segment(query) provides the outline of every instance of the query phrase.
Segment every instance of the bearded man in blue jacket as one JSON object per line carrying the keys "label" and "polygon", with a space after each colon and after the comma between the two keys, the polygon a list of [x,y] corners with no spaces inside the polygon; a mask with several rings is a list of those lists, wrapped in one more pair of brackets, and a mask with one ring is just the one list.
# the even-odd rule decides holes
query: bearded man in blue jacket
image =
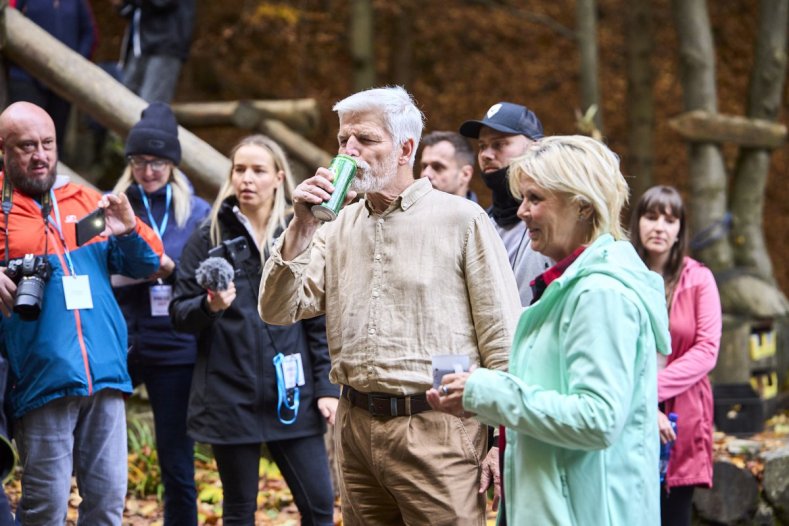
{"label": "bearded man in blue jacket", "polygon": [[[5,254],[0,275],[0,331],[9,369],[9,393],[16,442],[22,467],[22,497],[17,509],[17,520],[26,525],[63,524],[66,518],[73,470],[81,497],[78,525],[121,525],[127,483],[126,438],[124,395],[132,391],[126,366],[127,328],[110,286],[111,272],[138,278],[148,277],[158,269],[163,250],[161,243],[151,229],[136,218],[125,195],[106,195],[68,182],[67,178],[56,176],[57,152],[54,122],[44,110],[32,103],[20,102],[10,105],[0,116],[0,148],[4,156],[3,193],[4,230],[0,231],[0,242]],[[77,242],[74,223],[97,207],[104,209],[105,229],[80,246]],[[28,310],[20,309],[20,295],[28,301]],[[23,270],[12,271],[21,262]]]}

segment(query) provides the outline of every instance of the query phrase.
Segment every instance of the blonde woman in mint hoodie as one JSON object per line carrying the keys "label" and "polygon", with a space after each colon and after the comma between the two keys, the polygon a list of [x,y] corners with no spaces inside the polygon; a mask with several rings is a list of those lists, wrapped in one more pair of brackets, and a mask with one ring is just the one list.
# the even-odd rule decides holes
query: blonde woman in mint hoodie
{"label": "blonde woman in mint hoodie", "polygon": [[[669,317],[672,351],[666,360],[658,356],[658,398],[663,410],[658,414],[661,442],[677,439],[672,448],[665,485],[661,489],[661,508],[663,524],[674,526],[689,526],[691,522],[692,500],[695,487],[712,487],[713,399],[708,374],[716,364],[722,331],[721,306],[717,287],[711,271],[699,262],[687,257],[687,232],[683,202],[678,192],[673,187],[657,186],[646,191],[635,208],[631,223],[632,241],[638,253],[648,266],[664,278]],[[671,412],[678,414],[676,437],[665,415]]]}
{"label": "blonde woman in mint hoodie", "polygon": [[485,424],[506,426],[502,473],[505,517],[508,524],[656,526],[660,524],[659,497],[656,354],[669,352],[668,323],[662,279],[646,267],[627,240],[618,218],[629,193],[616,155],[601,143],[583,136],[557,136],[541,139],[510,167],[509,177],[513,194],[523,199],[517,214],[527,225],[533,249],[558,262],[534,280],[535,301],[522,313],[514,338],[508,373],[481,368],[469,373],[445,375],[441,386],[426,393],[432,407],[455,414],[474,413]]}

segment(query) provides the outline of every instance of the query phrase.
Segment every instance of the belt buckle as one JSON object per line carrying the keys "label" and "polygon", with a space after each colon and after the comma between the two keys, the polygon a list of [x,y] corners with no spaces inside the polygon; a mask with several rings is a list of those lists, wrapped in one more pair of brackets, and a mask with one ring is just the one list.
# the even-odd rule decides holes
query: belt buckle
{"label": "belt buckle", "polygon": [[[391,397],[376,396],[368,393],[368,412],[374,417],[380,417],[385,418],[398,416],[397,405],[397,398],[393,396]],[[388,411],[379,412],[376,407],[375,403],[376,399],[380,402],[389,402],[389,406]]]}

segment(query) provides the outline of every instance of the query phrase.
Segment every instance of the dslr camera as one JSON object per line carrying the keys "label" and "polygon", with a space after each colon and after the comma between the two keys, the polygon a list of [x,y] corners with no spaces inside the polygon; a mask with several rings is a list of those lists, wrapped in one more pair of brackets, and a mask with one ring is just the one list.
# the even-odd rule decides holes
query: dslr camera
{"label": "dslr camera", "polygon": [[240,264],[251,256],[250,249],[247,240],[244,236],[240,236],[233,239],[223,241],[217,246],[208,251],[208,257],[218,257],[226,259],[235,269]]}
{"label": "dslr camera", "polygon": [[13,310],[22,319],[28,321],[36,320],[40,315],[46,283],[51,275],[51,269],[48,259],[44,256],[36,256],[32,254],[26,254],[23,258],[19,258],[9,261],[5,273],[17,286]]}

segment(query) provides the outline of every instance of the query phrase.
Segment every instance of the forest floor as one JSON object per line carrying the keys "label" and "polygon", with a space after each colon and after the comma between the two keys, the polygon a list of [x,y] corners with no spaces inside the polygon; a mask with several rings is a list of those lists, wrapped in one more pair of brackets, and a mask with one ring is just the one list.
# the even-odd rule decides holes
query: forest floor
{"label": "forest floor", "polygon": [[[289,490],[275,464],[261,458],[261,474],[255,525],[260,526],[298,526],[300,522],[299,514]],[[200,525],[222,525],[221,514],[222,489],[214,463],[196,460],[196,479],[198,486],[198,521]],[[123,526],[163,526],[163,506],[161,500],[156,494],[144,496],[133,495],[130,491],[124,512]],[[19,476],[20,472],[18,467],[14,477],[4,486],[13,510],[15,509],[21,492]],[[81,499],[77,491],[75,478],[73,481],[66,526],[75,526],[77,521],[77,510]],[[341,513],[338,499],[335,505],[334,523],[338,526],[342,525]],[[495,512],[489,509],[488,526],[495,526]],[[130,472],[130,485],[134,475]]]}
{"label": "forest floor", "polygon": [[[132,440],[130,444],[129,465],[129,492],[124,513],[123,526],[163,526],[163,508],[161,500],[157,495],[161,490],[158,480],[158,466],[149,463],[155,460],[155,451],[143,444],[138,450]],[[746,438],[729,435],[719,432],[715,433],[715,459],[726,459],[741,468],[748,469],[759,482],[762,478],[764,466],[761,459],[766,452],[789,445],[789,410],[773,417],[766,422],[764,431]],[[299,515],[291,494],[276,465],[265,458],[260,459],[260,483],[256,516],[256,526],[279,525],[297,526],[300,522]],[[199,524],[221,526],[222,487],[213,459],[198,453],[196,461],[196,478],[198,489],[198,502]],[[4,487],[14,510],[20,495],[20,471],[18,467],[13,477]],[[73,481],[66,526],[76,525],[77,511],[80,501],[75,481]],[[335,506],[335,525],[342,525],[339,499]],[[487,523],[491,526],[495,525],[495,512],[489,509]],[[749,447],[741,448],[742,443]]]}

